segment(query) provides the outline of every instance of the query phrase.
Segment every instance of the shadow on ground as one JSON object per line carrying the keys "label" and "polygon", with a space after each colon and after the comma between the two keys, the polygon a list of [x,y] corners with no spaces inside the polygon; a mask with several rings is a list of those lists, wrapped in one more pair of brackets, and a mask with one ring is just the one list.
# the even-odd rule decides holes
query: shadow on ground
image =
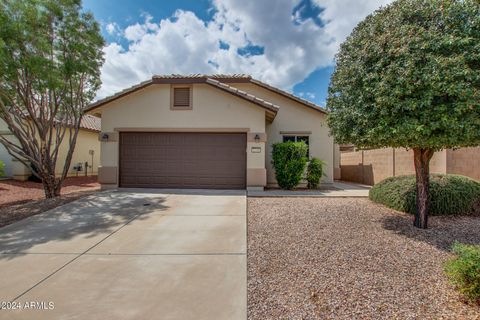
{"label": "shadow on ground", "polygon": [[[0,180],[0,190],[8,190],[7,186],[29,189],[34,189],[43,190],[43,185],[41,182],[27,181],[21,181],[9,179],[4,180]],[[81,187],[91,187],[97,185],[97,176],[88,176],[86,177],[82,176],[77,177],[69,177],[65,179],[62,185],[63,188],[72,186]]]}
{"label": "shadow on ground", "polygon": [[[146,219],[150,213],[167,210],[168,208],[164,203],[167,197],[156,195],[107,192],[86,197],[54,209],[4,227],[0,229],[0,259],[11,258],[7,253],[21,255],[28,252],[41,253],[81,253],[102,239],[134,219]],[[95,237],[99,239],[90,239]]]}
{"label": "shadow on ground", "polygon": [[452,244],[456,241],[469,244],[480,244],[480,217],[476,216],[458,216],[454,217],[440,216],[435,216],[429,217],[429,228],[425,230],[413,227],[413,216],[405,214],[401,215],[389,215],[382,218],[382,224],[383,228],[392,231],[396,234],[418,241],[424,242],[434,246],[443,251],[450,251]]}

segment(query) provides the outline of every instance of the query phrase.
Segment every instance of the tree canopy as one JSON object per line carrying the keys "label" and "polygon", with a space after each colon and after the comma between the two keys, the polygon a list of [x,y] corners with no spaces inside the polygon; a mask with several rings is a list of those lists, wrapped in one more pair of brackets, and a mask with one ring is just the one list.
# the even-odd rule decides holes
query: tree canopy
{"label": "tree canopy", "polygon": [[336,57],[336,67],[331,79],[327,104],[330,114],[328,121],[337,143],[352,143],[359,147],[377,148],[387,147],[425,148],[435,150],[446,148],[473,146],[480,144],[480,3],[473,0],[399,0],[370,15],[357,26],[342,45]]}
{"label": "tree canopy", "polygon": [[[103,49],[104,42],[98,25],[91,13],[82,11],[80,0],[5,0],[0,2],[0,118],[5,122],[17,141],[0,134],[0,142],[4,144],[11,155],[26,165],[33,168],[33,173],[43,180],[46,197],[59,196],[62,182],[68,173],[84,108],[92,101],[100,85],[100,68],[103,63]],[[59,178],[56,174],[57,157],[62,143],[67,145],[67,155],[65,163],[60,164],[63,169]]]}

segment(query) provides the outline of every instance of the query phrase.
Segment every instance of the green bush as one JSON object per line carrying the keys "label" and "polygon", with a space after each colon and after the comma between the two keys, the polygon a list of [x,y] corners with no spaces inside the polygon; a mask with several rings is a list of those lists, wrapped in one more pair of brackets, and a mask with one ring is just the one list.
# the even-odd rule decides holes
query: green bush
{"label": "green bush", "polygon": [[303,142],[285,142],[283,143],[279,143],[273,144],[272,159],[272,163],[275,169],[276,180],[279,186],[283,189],[290,190],[297,186],[302,179],[307,161],[307,145]]}
{"label": "green bush", "polygon": [[[480,214],[480,182],[464,176],[454,175],[432,174],[430,177],[430,214],[435,215]],[[414,175],[408,175],[388,178],[373,186],[369,193],[369,197],[372,201],[386,205],[386,206],[397,210],[414,214],[416,210],[416,190],[415,186],[416,182]]]}
{"label": "green bush", "polygon": [[456,254],[456,257],[449,260],[445,266],[445,271],[451,282],[462,294],[468,301],[480,303],[480,245],[470,245],[462,244],[457,242],[452,247],[453,252]]}
{"label": "green bush", "polygon": [[307,167],[307,172],[306,179],[308,183],[307,186],[309,189],[313,189],[318,187],[320,183],[320,180],[323,175],[323,168],[325,164],[324,162],[317,158],[311,158],[311,159]]}
{"label": "green bush", "polygon": [[5,174],[4,167],[5,169],[5,165],[0,159],[0,177],[3,177]]}

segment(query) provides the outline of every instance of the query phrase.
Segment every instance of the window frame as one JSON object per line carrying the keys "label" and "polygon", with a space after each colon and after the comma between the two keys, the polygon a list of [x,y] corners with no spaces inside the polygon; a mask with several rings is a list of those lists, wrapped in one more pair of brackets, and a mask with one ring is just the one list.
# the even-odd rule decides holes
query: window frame
{"label": "window frame", "polygon": [[[193,87],[192,85],[184,84],[180,84],[176,85],[171,85],[170,92],[170,109],[173,110],[192,110],[193,108]],[[187,106],[175,106],[175,100],[174,102],[175,93],[175,89],[179,89],[180,88],[184,88],[182,89],[188,88],[189,90],[189,105]]]}

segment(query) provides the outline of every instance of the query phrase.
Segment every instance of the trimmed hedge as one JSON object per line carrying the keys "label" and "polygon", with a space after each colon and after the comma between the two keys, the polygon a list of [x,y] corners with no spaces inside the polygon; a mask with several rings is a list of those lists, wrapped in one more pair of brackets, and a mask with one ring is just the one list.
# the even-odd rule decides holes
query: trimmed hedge
{"label": "trimmed hedge", "polygon": [[285,142],[283,143],[279,143],[273,144],[272,159],[272,163],[275,169],[276,180],[279,186],[283,189],[290,190],[297,186],[302,179],[305,169],[307,161],[307,154],[308,146],[303,142]]}
{"label": "trimmed hedge", "polygon": [[453,252],[456,254],[456,257],[449,260],[445,265],[445,271],[451,282],[468,301],[480,303],[480,245],[469,245],[456,242],[452,247]]}
{"label": "trimmed hedge", "polygon": [[[459,215],[480,214],[480,182],[464,176],[456,175],[432,174],[430,177],[430,215]],[[414,214],[416,210],[416,180],[414,175],[387,178],[370,188],[369,197],[372,201],[386,205],[388,207],[401,211]]]}
{"label": "trimmed hedge", "polygon": [[318,187],[320,183],[320,180],[324,173],[323,172],[323,168],[325,164],[324,162],[317,158],[311,158],[309,163],[307,167],[307,170],[306,179],[308,183],[307,186],[309,189],[314,189]]}

